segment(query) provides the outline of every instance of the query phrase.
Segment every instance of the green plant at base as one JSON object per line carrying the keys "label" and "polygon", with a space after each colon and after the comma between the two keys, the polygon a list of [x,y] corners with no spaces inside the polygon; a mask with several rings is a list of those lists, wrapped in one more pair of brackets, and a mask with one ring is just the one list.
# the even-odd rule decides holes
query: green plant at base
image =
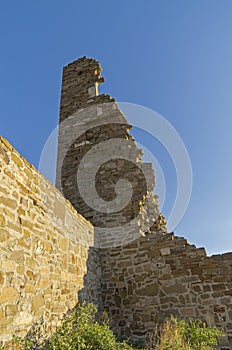
{"label": "green plant at base", "polygon": [[196,320],[190,319],[188,323],[185,324],[185,337],[187,340],[190,347],[194,347],[197,349],[212,349],[212,347],[218,345],[218,337],[222,337],[224,335],[223,332],[214,326],[209,327],[202,321],[198,319]]}
{"label": "green plant at base", "polygon": [[[133,350],[133,348],[126,343],[118,342],[112,331],[110,330],[108,321],[105,316],[98,322],[96,321],[97,307],[93,304],[83,303],[67,313],[62,320],[61,324],[51,336],[47,338],[44,337],[44,325],[43,321],[37,322],[24,339],[14,337],[15,341],[20,344],[20,350]],[[209,350],[215,349],[218,344],[217,337],[224,336],[223,332],[218,329],[214,326],[208,327],[205,323],[198,319],[194,320],[190,318],[188,321],[180,320],[172,317],[161,325],[157,325],[153,334],[151,334],[144,350]],[[142,347],[133,347],[138,349]]]}
{"label": "green plant at base", "polygon": [[61,326],[57,327],[56,332],[51,335],[48,339],[41,340],[39,336],[40,330],[37,329],[37,333],[33,332],[33,336],[28,337],[28,336],[23,339],[17,339],[17,341],[20,345],[22,350],[31,350],[35,349],[42,350],[113,350],[133,350],[127,343],[119,343],[113,333],[109,328],[108,322],[104,320],[99,323],[96,320],[97,309],[95,305],[83,303],[67,313],[63,319]]}
{"label": "green plant at base", "polygon": [[147,350],[154,350],[152,349],[161,350],[190,350],[190,348],[187,343],[184,336],[185,332],[185,325],[184,321],[178,321],[174,318],[172,316],[172,318],[163,323],[159,328],[158,324],[153,335],[150,339],[150,345],[147,346]]}
{"label": "green plant at base", "polygon": [[148,349],[150,350],[154,349],[159,350],[207,350],[214,349],[218,344],[218,337],[222,337],[224,335],[222,331],[218,329],[214,326],[209,327],[202,321],[198,319],[194,320],[190,319],[187,321],[181,320],[171,317],[171,319],[166,321],[161,327],[158,333],[156,329],[152,342],[154,345],[154,338],[155,340],[156,346],[151,345]]}

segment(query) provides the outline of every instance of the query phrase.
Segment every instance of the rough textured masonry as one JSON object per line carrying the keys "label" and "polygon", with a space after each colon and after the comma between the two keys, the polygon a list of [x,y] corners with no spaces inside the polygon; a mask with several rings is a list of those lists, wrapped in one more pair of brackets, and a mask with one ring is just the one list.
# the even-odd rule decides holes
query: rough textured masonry
{"label": "rough textured masonry", "polygon": [[[172,234],[167,234],[164,218],[159,212],[157,197],[153,195],[154,173],[150,165],[142,163],[139,151],[128,131],[130,126],[112,98],[110,96],[98,94],[98,84],[105,80],[100,76],[101,68],[99,62],[85,57],[64,67],[61,99],[58,158],[57,167],[57,185],[78,211],[95,225],[95,245],[89,253],[88,272],[85,278],[85,286],[80,294],[80,298],[96,302],[100,308],[107,310],[112,321],[112,326],[116,333],[136,339],[144,339],[148,331],[152,331],[156,322],[172,314],[181,318],[198,317],[213,325],[223,328],[227,335],[221,343],[224,349],[232,349],[232,253],[207,257],[204,248],[197,249],[194,245],[190,245],[185,238],[176,237]],[[126,177],[132,183],[134,194],[129,204],[117,215],[99,213],[86,204],[81,197],[76,181],[76,175],[87,152],[93,152],[92,162],[85,161],[83,167],[93,171],[95,158],[100,159],[99,144],[119,137],[122,144],[107,143],[105,147],[111,156],[110,160],[102,161],[101,166],[92,182],[97,190],[97,194],[110,203],[115,197],[115,185],[118,179]],[[124,162],[117,157],[124,152],[127,147],[134,151],[130,154],[133,164],[129,163],[125,157]],[[129,236],[125,235],[124,226],[135,217],[137,218],[132,230],[129,230]],[[149,170],[145,187],[143,174],[135,169]],[[93,271],[94,265],[101,279],[97,280]],[[86,171],[87,179],[84,186],[88,186],[89,175]],[[127,218],[124,223],[121,218]],[[99,229],[105,228],[102,233]],[[121,242],[117,241],[120,236]]]}
{"label": "rough textured masonry", "polygon": [[[116,333],[135,339],[144,339],[149,331],[153,330],[155,323],[173,314],[181,318],[198,317],[223,329],[227,333],[221,344],[221,349],[232,349],[232,253],[207,257],[204,248],[197,248],[185,239],[167,233],[165,221],[159,210],[157,197],[153,191],[155,180],[152,166],[141,161],[141,152],[129,133],[130,127],[114,100],[109,96],[98,93],[98,84],[103,81],[99,62],[83,57],[64,68],[61,99],[57,168],[57,186],[63,194],[56,189],[4,139],[0,139],[0,339],[11,349],[10,341],[13,334],[25,334],[38,319],[42,316],[48,329],[52,329],[63,314],[80,300],[94,301],[101,310],[106,310],[112,322],[112,326]],[[125,182],[118,182],[122,178],[127,178],[131,184],[132,194],[130,202],[121,210],[113,211],[127,199],[128,188]],[[89,188],[94,197],[89,199]],[[103,206],[107,201],[109,210]],[[124,194],[118,199],[118,192]]]}
{"label": "rough textured masonry", "polygon": [[43,317],[46,325],[51,328],[68,308],[72,307],[78,302],[78,291],[83,288],[83,277],[86,272],[86,264],[89,246],[93,244],[93,226],[74,210],[70,204],[55,187],[51,184],[4,139],[0,137],[0,341],[7,343],[11,339],[13,334],[25,334],[34,322]]}
{"label": "rough textured masonry", "polygon": [[[82,58],[64,68],[61,98],[59,134],[56,186],[81,214],[95,226],[95,247],[110,247],[127,243],[149,231],[159,224],[159,231],[166,232],[165,224],[159,212],[157,198],[153,191],[155,182],[154,173],[151,164],[142,162],[142,153],[128,131],[131,127],[113,99],[107,95],[98,95],[98,83],[104,81],[100,75],[101,69],[99,63],[92,59]],[[128,183],[124,181],[120,186],[121,199],[116,193],[116,185],[119,179],[127,179],[132,187],[132,196],[127,205],[122,204],[127,203]],[[90,204],[86,203],[88,193],[81,193],[80,183],[85,192],[90,188],[91,199]],[[77,171],[84,173],[77,185]],[[104,212],[104,203],[99,203],[99,196],[107,204]],[[99,208],[93,208],[93,204],[99,204]],[[112,207],[111,212],[107,211]]]}

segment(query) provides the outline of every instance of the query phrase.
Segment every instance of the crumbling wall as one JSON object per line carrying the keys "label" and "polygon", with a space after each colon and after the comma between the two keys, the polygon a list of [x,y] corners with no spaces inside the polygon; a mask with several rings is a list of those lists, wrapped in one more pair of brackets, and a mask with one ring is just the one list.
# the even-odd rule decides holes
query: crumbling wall
{"label": "crumbling wall", "polygon": [[[57,164],[56,185],[76,209],[80,213],[95,226],[95,247],[106,247],[125,244],[152,230],[157,229],[157,223],[161,223],[158,229],[166,233],[165,221],[160,220],[159,214],[158,199],[153,190],[155,183],[154,171],[150,163],[143,163],[142,158],[143,151],[138,148],[135,141],[129,132],[131,128],[125,117],[111,97],[104,94],[98,95],[98,83],[104,81],[100,74],[101,70],[100,63],[94,60],[85,57],[70,64],[63,69],[63,76],[61,98]],[[89,200],[87,191],[90,187],[89,195],[93,196]],[[131,187],[131,198],[128,186],[128,181]],[[80,180],[76,180],[78,173]],[[82,172],[86,175],[81,177]]]}
{"label": "crumbling wall", "polygon": [[[142,163],[141,154],[129,133],[130,127],[113,99],[105,94],[98,95],[98,83],[102,82],[100,65],[97,61],[84,57],[64,67],[61,100],[57,172],[57,186],[80,213],[93,223],[95,228],[95,247],[89,256],[88,267],[84,288],[80,293],[81,299],[96,300],[96,294],[93,290],[93,284],[97,285],[99,305],[108,311],[114,330],[121,335],[144,339],[147,333],[153,330],[155,323],[173,314],[180,318],[199,317],[212,324],[224,329],[227,335],[223,341],[227,349],[231,349],[232,337],[232,253],[207,257],[204,249],[189,244],[186,239],[167,234],[164,217],[159,213],[157,197],[153,194],[154,180],[154,173],[151,166]],[[106,153],[110,150],[121,155],[127,147],[131,152],[133,165],[114,159],[103,163],[96,174],[95,180],[91,182],[97,188],[97,194],[110,204],[115,198],[115,185],[120,176],[125,177],[131,182],[135,196],[130,202],[131,207],[125,207],[122,212],[109,215],[104,215],[91,208],[81,197],[76,179],[78,171],[81,167],[81,162],[94,147],[93,157],[86,160],[82,168],[88,168],[87,180],[83,179],[84,187],[88,187],[89,177],[93,170],[94,160],[100,157],[95,146],[104,142],[107,146],[103,149]],[[126,230],[123,218],[129,221],[136,212],[137,221],[131,229]],[[122,144],[126,142],[125,146],[115,146],[110,139],[120,139]],[[145,182],[138,169],[142,168],[149,173]],[[97,197],[93,197],[92,204],[98,201]],[[103,234],[99,229],[106,228]],[[125,232],[129,233],[126,238]],[[137,186],[132,185],[137,182]]]}
{"label": "crumbling wall", "polygon": [[64,313],[78,302],[78,291],[83,288],[83,279],[87,269],[86,264],[89,246],[93,244],[93,228],[91,224],[74,210],[70,204],[55,187],[51,184],[4,139],[0,137],[0,341],[9,342],[13,334],[25,334],[30,328],[32,324],[42,317],[48,329],[55,326]]}
{"label": "crumbling wall", "polygon": [[173,314],[180,319],[193,318],[201,318],[209,325],[215,325],[223,330],[228,335],[220,341],[228,349],[232,349],[232,252],[220,255],[206,256],[205,248],[197,248],[182,237],[177,237],[172,234],[161,235],[153,234],[146,237],[142,237],[134,242],[125,246],[109,249],[100,249],[102,273],[101,277],[102,287],[102,306],[109,314],[112,321],[112,326],[116,333],[137,339],[144,339],[147,333],[153,331],[156,323],[161,321]]}
{"label": "crumbling wall", "polygon": [[[199,317],[225,330],[227,335],[222,342],[223,349],[232,349],[232,253],[207,257],[203,248],[198,249],[188,243],[186,239],[166,233],[165,220],[159,212],[158,201],[153,191],[154,183],[154,174],[151,166],[142,163],[141,154],[129,132],[130,126],[112,98],[103,94],[98,96],[97,85],[103,80],[100,75],[100,64],[94,60],[84,58],[74,62],[64,69],[61,104],[57,170],[57,185],[64,195],[56,189],[4,139],[0,139],[0,341],[9,342],[13,334],[25,334],[34,322],[43,317],[47,328],[51,329],[66,311],[80,300],[92,301],[102,309],[108,311],[114,330],[121,335],[144,339],[147,333],[153,330],[155,323],[164,319],[172,314],[180,318]],[[115,185],[122,175],[133,183],[134,196],[127,207],[115,214],[105,215],[103,211],[92,210],[80,197],[76,181],[76,172],[81,166],[81,160],[94,148],[92,160],[88,158],[83,167],[87,171],[86,179],[82,178],[84,188],[95,185],[99,196],[110,204],[115,198]],[[93,160],[98,158],[96,145],[106,142],[108,151],[116,151],[112,139],[120,141],[118,148],[120,156],[128,148],[131,163],[123,162],[123,157],[113,158],[103,163],[96,175],[96,181],[89,184],[89,178],[93,170]],[[125,229],[125,224],[132,218],[136,219],[130,229]],[[144,181],[143,172],[148,175]],[[64,197],[71,201],[74,207]]]}

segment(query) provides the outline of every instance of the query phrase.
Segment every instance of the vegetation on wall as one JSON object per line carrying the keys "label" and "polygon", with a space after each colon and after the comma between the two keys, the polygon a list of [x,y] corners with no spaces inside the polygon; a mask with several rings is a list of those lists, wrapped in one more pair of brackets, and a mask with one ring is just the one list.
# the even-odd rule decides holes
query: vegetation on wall
{"label": "vegetation on wall", "polygon": [[106,317],[96,319],[97,309],[95,305],[90,303],[83,303],[67,313],[63,319],[60,326],[56,330],[49,338],[44,338],[43,323],[36,327],[32,328],[25,338],[14,338],[15,343],[19,345],[20,350],[75,350],[132,350],[138,348],[146,350],[208,350],[216,348],[218,344],[218,337],[224,336],[222,332],[214,326],[210,327],[200,320],[189,319],[188,321],[180,320],[172,317],[161,325],[157,325],[153,333],[148,336],[145,346],[133,347],[124,342],[119,342],[109,327],[109,323]]}

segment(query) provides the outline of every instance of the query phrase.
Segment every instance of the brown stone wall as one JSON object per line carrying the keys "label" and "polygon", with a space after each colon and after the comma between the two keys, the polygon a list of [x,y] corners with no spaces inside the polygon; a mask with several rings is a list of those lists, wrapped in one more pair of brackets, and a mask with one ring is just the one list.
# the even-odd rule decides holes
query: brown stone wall
{"label": "brown stone wall", "polygon": [[[150,165],[142,162],[141,153],[129,132],[130,128],[125,118],[112,98],[104,94],[98,95],[98,84],[103,81],[99,62],[84,57],[64,67],[61,98],[57,169],[57,186],[79,212],[94,224],[95,237],[94,248],[89,251],[88,272],[85,278],[85,286],[80,292],[80,298],[95,302],[102,308],[107,310],[112,321],[112,325],[117,333],[135,338],[144,338],[147,332],[152,331],[156,322],[161,321],[172,314],[179,318],[198,317],[225,330],[227,334],[223,341],[227,349],[232,349],[232,292],[232,253],[207,257],[204,249],[189,244],[186,239],[167,234],[165,219],[159,212],[158,200],[153,191],[155,182],[153,169]],[[131,207],[125,206],[124,211],[117,211],[111,216],[92,210],[81,197],[76,182],[78,169],[82,160],[93,148],[95,151],[93,160],[99,157],[95,147],[105,141],[107,145],[103,151],[122,154],[126,149],[130,149],[131,164],[122,161],[123,157],[106,162],[100,167],[95,179],[90,184],[94,183],[99,196],[109,203],[115,198],[115,185],[120,176],[131,181],[134,196],[130,202]],[[90,183],[88,176],[93,172],[93,161],[86,161],[82,168],[87,168],[86,188]],[[135,214],[137,220],[129,230],[125,228],[125,223]],[[142,169],[148,173],[146,187],[138,169]],[[110,139],[120,139],[121,145],[110,143]],[[106,227],[106,231],[102,235],[99,228]],[[98,198],[94,197],[92,202],[97,202]],[[137,187],[133,184],[137,182]]]}
{"label": "brown stone wall", "polygon": [[116,101],[108,95],[102,94],[98,95],[98,85],[104,81],[104,78],[100,76],[102,70],[99,62],[94,59],[83,57],[69,64],[63,68],[62,83],[61,99],[60,106],[60,122],[71,115],[77,111],[90,105],[98,103],[111,102]]}
{"label": "brown stone wall", "polygon": [[78,293],[83,287],[83,278],[86,272],[86,261],[88,257],[88,247],[93,244],[93,226],[74,210],[71,205],[54,186],[49,183],[37,170],[15,151],[5,139],[0,138],[0,340],[6,342],[10,340],[13,334],[25,334],[34,322],[43,317],[48,328],[55,324],[68,309],[76,304],[78,300]]}
{"label": "brown stone wall", "polygon": [[[211,325],[216,325],[227,333],[222,342],[223,349],[232,349],[232,253],[207,257],[204,248],[198,248],[188,243],[186,239],[166,233],[165,218],[159,213],[157,197],[153,194],[154,174],[151,165],[142,163],[140,151],[128,131],[130,127],[112,98],[106,95],[98,95],[97,86],[103,80],[100,75],[101,69],[99,63],[94,60],[83,58],[66,67],[63,73],[57,170],[57,185],[74,205],[86,218],[81,217],[60,192],[56,189],[4,139],[0,137],[0,341],[9,342],[14,334],[24,335],[41,316],[48,330],[54,327],[63,314],[80,300],[91,301],[108,312],[114,329],[119,334],[137,339],[143,339],[149,331],[153,330],[155,323],[163,320],[172,314],[180,318],[201,318]],[[76,195],[75,178],[80,161],[95,144],[112,139],[120,139],[119,153],[122,154],[126,147],[130,150],[131,164],[123,163],[122,159],[111,160],[103,165],[97,175],[96,187],[99,195],[110,203],[115,197],[114,187],[120,175],[138,183],[134,188],[134,196],[125,211],[106,217],[99,213],[91,211]],[[125,234],[121,219],[129,219],[139,212],[137,220],[129,232],[129,238]],[[145,188],[141,169],[148,172],[148,181]],[[107,227],[102,236],[98,235],[99,224]],[[86,162],[85,166],[91,175],[93,163]],[[95,225],[93,233],[93,226],[86,219],[90,219]]]}
{"label": "brown stone wall", "polygon": [[210,325],[215,325],[223,329],[227,335],[221,343],[228,349],[232,349],[232,253],[207,257],[204,248],[197,249],[194,245],[190,245],[186,239],[181,237],[176,237],[172,234],[163,235],[155,234],[143,237],[125,247],[101,250],[101,259],[102,273],[101,278],[102,288],[103,308],[108,311],[114,329],[120,334],[135,338],[144,338],[148,332],[153,330],[155,323],[163,320],[171,314],[180,318],[200,318],[204,320]]}
{"label": "brown stone wall", "polygon": [[[166,232],[166,223],[159,214],[158,198],[154,193],[155,178],[152,164],[142,162],[143,151],[138,148],[135,141],[129,132],[131,128],[125,117],[111,97],[104,94],[98,95],[98,83],[102,82],[100,63],[93,59],[83,57],[64,67],[63,72],[60,112],[56,181],[56,185],[67,199],[71,202],[75,209],[95,226],[95,247],[105,247],[121,245],[129,242],[148,232],[157,230]],[[91,204],[87,203],[80,190],[81,186],[86,189],[93,185]],[[132,188],[132,195],[124,205],[116,207],[116,202],[121,203],[128,192],[128,181]],[[77,182],[77,172],[85,171],[85,178]],[[100,163],[95,177],[93,178],[95,159]],[[120,191],[116,192],[116,188],[119,180],[128,180],[120,183]],[[106,210],[97,205],[103,202],[106,206]],[[109,206],[115,202],[114,210]],[[95,203],[96,207],[90,206]],[[103,153],[102,162],[100,160]]]}

